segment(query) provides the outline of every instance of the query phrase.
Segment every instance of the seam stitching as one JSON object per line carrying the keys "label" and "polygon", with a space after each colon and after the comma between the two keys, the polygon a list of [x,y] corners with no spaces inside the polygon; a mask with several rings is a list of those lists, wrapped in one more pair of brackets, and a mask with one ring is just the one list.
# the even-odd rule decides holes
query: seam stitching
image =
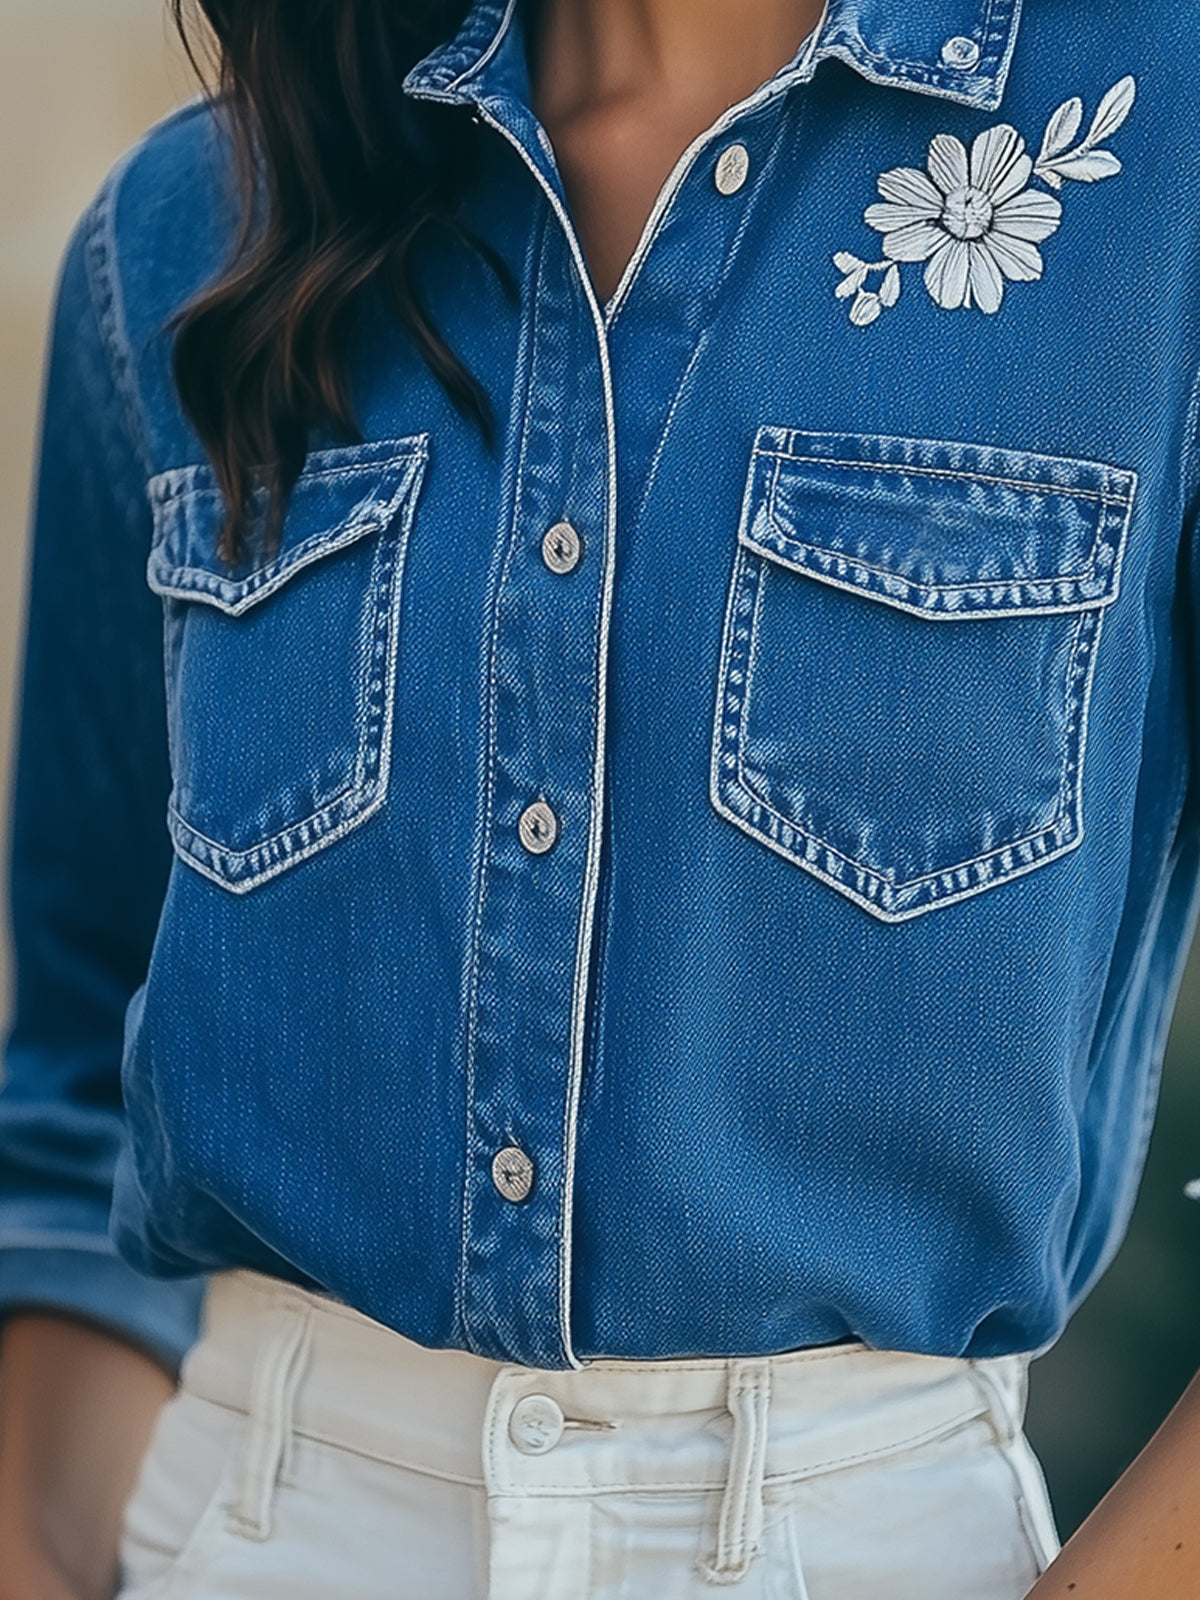
{"label": "seam stitching", "polygon": [[[477,877],[466,978],[466,1022],[464,1044],[465,1107],[465,1144],[459,1262],[456,1277],[456,1303],[460,1325],[470,1351],[481,1354],[468,1313],[468,1273],[475,1181],[473,1154],[477,1142],[474,1130],[475,1105],[474,1092],[482,961],[481,955],[494,822],[497,750],[498,660],[501,606],[515,549],[529,438],[528,429],[523,428],[515,467],[512,509],[502,557],[492,582],[487,602],[491,613],[483,677],[483,728],[484,770],[482,774],[481,839],[476,869]],[[532,384],[540,307],[538,296],[533,295],[528,325],[528,357],[523,400],[527,398]],[[536,245],[536,279],[541,276],[545,241],[544,221]]]}
{"label": "seam stitching", "polygon": [[[1132,499],[1134,474],[1102,463],[1079,462],[1070,464],[1090,467],[1099,472],[1117,474],[1125,483],[1125,488],[1115,494],[1109,489],[1088,489],[1031,479],[1020,479],[956,468],[935,468],[896,462],[855,460],[824,456],[800,455],[790,451],[757,447],[756,455],[809,465],[835,467],[868,472],[886,472],[945,480],[983,483],[1053,496],[1094,500],[1106,503],[1113,500]],[[920,443],[925,441],[896,439],[900,443]],[[1066,464],[1068,458],[1057,458]]]}
{"label": "seam stitching", "polygon": [[133,367],[116,264],[115,214],[120,188],[132,162],[142,146],[138,144],[119,163],[94,199],[85,220],[84,259],[89,292],[111,380],[121,404],[128,436],[144,474],[148,475],[152,468],[145,421]]}

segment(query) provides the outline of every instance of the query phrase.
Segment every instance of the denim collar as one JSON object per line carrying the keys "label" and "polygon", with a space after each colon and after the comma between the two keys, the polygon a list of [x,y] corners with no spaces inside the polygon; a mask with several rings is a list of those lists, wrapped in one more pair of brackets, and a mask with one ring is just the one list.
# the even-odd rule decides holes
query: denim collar
{"label": "denim collar", "polygon": [[[869,80],[963,103],[984,110],[995,110],[1000,104],[1017,33],[1022,0],[939,0],[923,5],[910,0],[829,0],[818,33],[774,80],[777,88],[808,80],[822,58],[837,57]],[[510,49],[519,0],[476,0],[454,40],[434,50],[408,74],[403,88],[413,97],[453,103],[468,103],[525,90],[523,51]]]}

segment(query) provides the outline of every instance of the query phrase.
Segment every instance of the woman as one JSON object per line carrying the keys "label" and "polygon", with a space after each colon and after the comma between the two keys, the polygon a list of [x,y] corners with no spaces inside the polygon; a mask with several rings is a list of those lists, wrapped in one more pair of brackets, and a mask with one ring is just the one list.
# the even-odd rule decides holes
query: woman
{"label": "woman", "polygon": [[1196,900],[1198,821],[1190,799],[1198,226],[1191,8],[878,0],[545,0],[545,4],[207,0],[228,96],[168,117],[105,183],[64,261],[45,412],[14,851],[20,990],[3,1114],[4,1425],[0,1467],[4,1600],[110,1594],[121,1508],[169,1373],[194,1335],[198,1274],[212,1273],[205,1324],[125,1515],[124,1593],[152,1596],[698,1596],[1012,1600],[1196,1594],[1200,1395],[1194,1393],[1059,1562],[1041,1479],[1019,1429],[1025,1372],[1115,1249],[1137,1184],[1160,1050]]}

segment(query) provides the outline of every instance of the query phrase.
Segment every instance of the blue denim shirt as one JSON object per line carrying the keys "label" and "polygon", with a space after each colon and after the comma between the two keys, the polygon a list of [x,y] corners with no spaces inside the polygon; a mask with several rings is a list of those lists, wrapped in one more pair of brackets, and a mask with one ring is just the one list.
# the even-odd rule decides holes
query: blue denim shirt
{"label": "blue denim shirt", "polygon": [[198,1273],[239,1264],[326,1289],[416,1340],[552,1368],[593,1359],[771,1352],[848,1337],[906,1350],[983,1356],[1046,1345],[1115,1249],[1134,1197],[1197,880],[1193,549],[1200,307],[1200,147],[1194,6],[1091,0],[835,0],[796,60],[697,139],[677,167],[610,302],[593,296],[550,147],[532,112],[519,17],[480,0],[459,35],[409,76],[407,94],[469,106],[492,132],[467,218],[517,277],[520,303],[460,244],[431,236],[420,268],[431,314],[486,387],[501,423],[495,452],[453,409],[378,301],[366,303],[349,354],[364,444],[316,436],[277,550],[227,569],[215,553],[220,496],[170,384],[168,314],[218,270],[234,226],[224,145],[202,103],[162,122],[105,183],[65,255],[46,398],[12,872],[20,987],[0,1124],[0,1304],[53,1303],[99,1317],[169,1354],[190,1337]]}

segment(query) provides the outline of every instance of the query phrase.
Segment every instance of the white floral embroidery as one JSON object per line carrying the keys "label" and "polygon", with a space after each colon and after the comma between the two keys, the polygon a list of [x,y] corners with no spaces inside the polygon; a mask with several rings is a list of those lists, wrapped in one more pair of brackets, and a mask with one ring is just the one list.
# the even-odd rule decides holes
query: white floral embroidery
{"label": "white floral embroidery", "polygon": [[868,207],[863,220],[883,236],[883,261],[870,262],[843,250],[832,258],[842,278],[835,291],[839,298],[853,298],[849,318],[858,326],[869,325],[900,298],[900,262],[925,262],[924,284],[937,305],[949,310],[970,306],[992,315],[1000,309],[1006,282],[1031,282],[1041,278],[1044,264],[1038,246],[1059,228],[1063,207],[1056,194],[1029,187],[1035,177],[1057,192],[1066,180],[1094,182],[1121,172],[1121,162],[1109,151],[1098,147],[1125,122],[1134,102],[1135,80],[1126,76],[1104,95],[1086,137],[1074,145],[1083,116],[1082,102],[1076,97],[1061,105],[1049,121],[1036,162],[1027,153],[1023,137],[1007,123],[981,132],[968,150],[957,137],[939,133],[930,144],[925,170],[901,167],[886,172],[877,180],[881,201]]}
{"label": "white floral embroidery", "polygon": [[[848,252],[839,252],[834,258],[835,265],[846,275],[835,291],[839,298],[856,296],[850,310],[851,321],[857,325],[864,326],[876,320],[884,308],[893,305],[899,297],[901,287],[899,269],[895,264],[887,261],[868,263]],[[865,286],[869,274],[881,271],[885,274],[877,290],[868,290]]]}
{"label": "white floral embroidery", "polygon": [[969,154],[962,143],[952,135],[938,134],[929,148],[928,173],[900,167],[878,179],[883,202],[869,206],[864,217],[869,226],[883,234],[883,252],[893,262],[925,261],[925,283],[934,300],[946,310],[975,305],[987,313],[996,313],[1001,305],[1005,279],[1028,282],[1042,276],[1042,260],[1036,245],[1057,230],[1063,209],[1059,200],[1050,194],[1027,188],[1033,164],[1016,129],[1003,124],[978,135]]}

